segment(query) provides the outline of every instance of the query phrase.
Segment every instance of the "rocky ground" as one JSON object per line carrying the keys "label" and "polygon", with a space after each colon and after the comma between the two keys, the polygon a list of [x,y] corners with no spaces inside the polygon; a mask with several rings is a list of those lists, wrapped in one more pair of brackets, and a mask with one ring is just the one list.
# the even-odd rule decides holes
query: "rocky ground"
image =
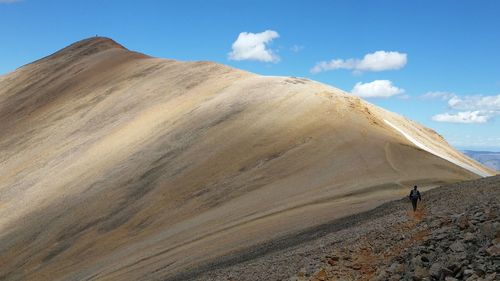
{"label": "rocky ground", "polygon": [[417,212],[413,213],[409,202],[405,199],[386,204],[372,211],[336,221],[323,226],[269,243],[243,253],[238,253],[174,278],[178,280],[229,280],[233,281],[254,280],[288,280],[292,281],[321,280],[500,280],[500,175],[479,180],[464,182],[431,190],[422,194],[423,199]]}

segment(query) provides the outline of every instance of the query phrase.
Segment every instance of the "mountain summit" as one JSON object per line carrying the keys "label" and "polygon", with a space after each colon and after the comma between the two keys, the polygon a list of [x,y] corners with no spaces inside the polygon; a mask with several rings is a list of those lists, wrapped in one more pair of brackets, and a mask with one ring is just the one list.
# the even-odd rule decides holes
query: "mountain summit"
{"label": "mountain summit", "polygon": [[384,202],[404,196],[414,183],[425,189],[448,183],[490,175],[494,173],[450,147],[443,138],[431,130],[396,114],[386,111],[338,89],[303,78],[261,76],[210,62],[183,62],[154,58],[128,50],[110,39],[97,37],[78,42],[54,54],[0,77],[0,254],[0,280],[161,280],[233,252],[242,251],[260,243],[377,206]]}

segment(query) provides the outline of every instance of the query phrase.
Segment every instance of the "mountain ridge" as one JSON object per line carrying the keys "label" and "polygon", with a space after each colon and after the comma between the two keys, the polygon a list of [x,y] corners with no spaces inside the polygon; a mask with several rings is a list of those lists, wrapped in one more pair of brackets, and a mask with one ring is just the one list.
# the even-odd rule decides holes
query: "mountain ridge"
{"label": "mountain ridge", "polygon": [[491,169],[495,171],[500,171],[500,152],[485,151],[463,150],[464,154]]}
{"label": "mountain ridge", "polygon": [[154,58],[127,50],[105,39],[93,38],[76,44],[0,78],[0,128],[4,133],[0,138],[0,215],[0,251],[5,254],[0,260],[0,277],[9,280],[33,279],[42,280],[98,279],[103,280],[148,280],[161,279],[213,258],[277,237],[371,208],[400,196],[414,183],[426,188],[480,176],[419,147],[404,135],[386,124],[386,120],[431,150],[487,173],[491,172],[453,149],[437,134],[405,118],[374,106],[335,88],[302,78],[261,76],[210,62],[183,62]]}

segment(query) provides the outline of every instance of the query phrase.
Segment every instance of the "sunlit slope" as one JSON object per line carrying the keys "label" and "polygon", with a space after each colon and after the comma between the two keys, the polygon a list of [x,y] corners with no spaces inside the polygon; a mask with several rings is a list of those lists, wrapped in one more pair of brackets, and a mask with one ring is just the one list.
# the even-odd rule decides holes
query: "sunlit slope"
{"label": "sunlit slope", "polygon": [[[160,280],[232,251],[240,250],[260,242],[376,206],[382,202],[406,195],[409,185],[430,186],[478,177],[490,171],[449,147],[443,139],[432,131],[326,85],[300,78],[260,76],[209,62],[182,62],[153,58],[127,50],[110,39],[94,38],[76,43],[53,55],[28,65],[0,78],[0,246],[0,280]],[[432,153],[415,144],[408,135],[427,147]]]}

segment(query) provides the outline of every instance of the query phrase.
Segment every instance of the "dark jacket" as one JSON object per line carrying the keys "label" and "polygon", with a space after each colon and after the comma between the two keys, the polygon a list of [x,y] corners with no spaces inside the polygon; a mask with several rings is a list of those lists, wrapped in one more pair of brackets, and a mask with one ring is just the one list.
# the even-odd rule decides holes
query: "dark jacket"
{"label": "dark jacket", "polygon": [[412,200],[421,200],[421,196],[419,191],[414,189],[412,189],[409,195],[409,198]]}

